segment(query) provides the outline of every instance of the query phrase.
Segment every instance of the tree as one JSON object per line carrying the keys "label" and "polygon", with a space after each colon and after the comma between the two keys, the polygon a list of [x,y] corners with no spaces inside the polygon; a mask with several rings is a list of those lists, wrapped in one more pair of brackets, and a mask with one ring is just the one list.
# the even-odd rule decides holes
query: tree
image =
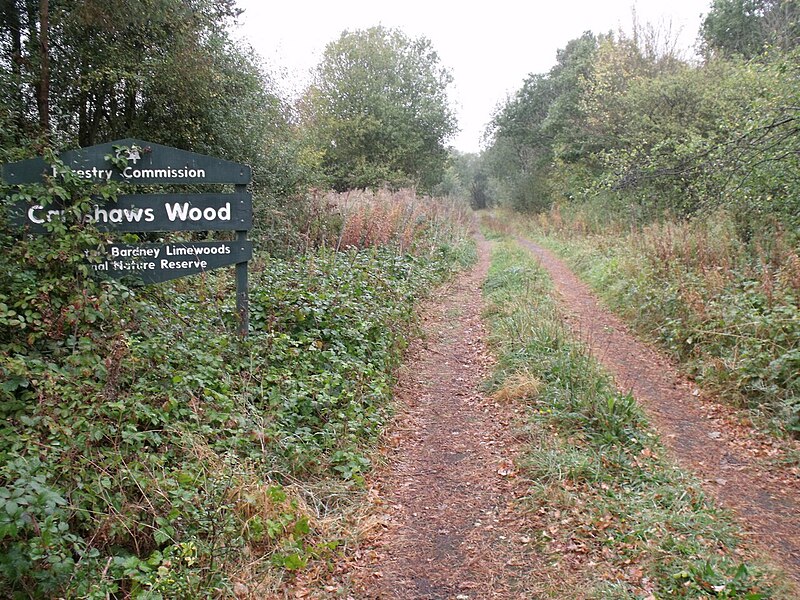
{"label": "tree", "polygon": [[445,196],[468,201],[473,208],[478,210],[487,208],[491,201],[488,189],[488,176],[481,156],[473,153],[463,153],[452,149],[443,180],[433,192],[439,196]]}
{"label": "tree", "polygon": [[415,185],[428,191],[442,179],[447,157],[446,141],[456,130],[455,118],[449,105],[447,89],[453,78],[440,64],[438,56],[426,38],[411,39],[399,31],[379,26],[364,30],[343,33],[339,39],[329,44],[317,69],[314,83],[306,92],[302,107],[304,123],[311,135],[313,144],[322,157],[322,164],[332,186],[338,190],[386,185],[394,186]]}
{"label": "tree", "polygon": [[4,100],[4,111],[17,130],[27,130],[32,135],[48,136],[50,129],[50,5],[48,0],[3,0],[0,4],[0,53],[0,68],[8,72],[8,95]]}
{"label": "tree", "polygon": [[529,74],[522,87],[498,112],[492,121],[490,133],[494,141],[487,161],[492,166],[494,185],[508,190],[495,194],[500,198],[505,198],[516,208],[523,210],[545,210],[553,200],[550,182],[556,163],[568,165],[586,160],[595,150],[586,134],[586,114],[582,96],[590,81],[598,40],[594,34],[587,32],[580,37],[569,42],[566,47],[558,52],[557,63],[547,74]]}
{"label": "tree", "polygon": [[737,55],[747,59],[756,57],[770,47],[785,51],[797,48],[800,43],[800,0],[714,0],[710,10],[703,23],[701,30],[701,35],[707,49],[720,52],[725,55]]}
{"label": "tree", "polygon": [[276,195],[292,194],[305,179],[293,160],[296,150],[290,120],[290,107],[274,92],[275,86],[252,52],[233,42],[227,32],[239,13],[232,0],[57,0],[0,0],[0,161],[18,159],[22,147],[34,152],[41,138],[59,148],[83,147],[126,137],[136,137],[251,164],[260,189]]}
{"label": "tree", "polygon": [[99,141],[148,132],[157,131],[165,137],[155,141],[172,142],[196,150],[203,121],[215,102],[214,94],[221,91],[223,57],[237,50],[229,40],[227,30],[239,12],[230,0],[146,0],[134,3],[123,0],[68,0],[54,16],[59,43],[53,52],[53,85],[59,102],[58,127],[81,146],[95,145]]}

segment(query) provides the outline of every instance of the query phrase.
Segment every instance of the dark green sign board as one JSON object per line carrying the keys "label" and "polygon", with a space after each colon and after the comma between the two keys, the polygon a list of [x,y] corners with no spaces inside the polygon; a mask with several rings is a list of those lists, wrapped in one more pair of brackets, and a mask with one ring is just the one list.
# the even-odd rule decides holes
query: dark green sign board
{"label": "dark green sign board", "polygon": [[[72,216],[78,221],[109,232],[202,231],[236,231],[236,242],[180,242],[161,244],[109,244],[99,253],[86,252],[95,273],[140,283],[158,283],[231,265],[236,265],[237,311],[240,317],[240,333],[245,336],[249,328],[247,263],[252,257],[252,244],[247,239],[247,232],[252,226],[252,196],[245,190],[252,177],[250,166],[136,139],[124,139],[60,154],[59,158],[79,176],[95,181],[120,181],[135,185],[166,185],[231,184],[235,186],[235,193],[120,195],[115,202],[97,201],[85,214]],[[52,229],[48,224],[63,217],[64,207],[21,203],[11,209],[10,222],[24,232],[35,234],[49,233]],[[8,183],[15,185],[41,182],[47,176],[58,176],[57,170],[42,159],[30,159],[0,166],[0,176]]]}
{"label": "dark green sign board", "polygon": [[116,278],[129,280],[138,283],[158,283],[219,268],[249,261],[252,257],[252,243],[248,241],[234,242],[180,242],[161,244],[146,243],[142,244],[109,244],[91,259],[92,268],[97,272]]}
{"label": "dark green sign board", "polygon": [[[251,170],[249,166],[136,139],[125,139],[66,152],[58,157],[77,174],[91,180],[122,181],[134,184],[248,184],[251,180]],[[41,181],[44,175],[52,174],[52,167],[42,159],[36,158],[3,165],[1,174],[3,179],[10,184],[21,184]],[[107,157],[125,159],[127,165],[121,169],[115,167]]]}
{"label": "dark green sign board", "polygon": [[[101,231],[136,232],[193,231],[227,231],[248,230],[252,228],[252,197],[251,193],[237,194],[207,194],[172,194],[120,195],[116,202],[99,200],[84,214],[77,217],[78,221],[92,225]],[[63,209],[31,203],[18,203],[11,211],[9,218],[11,224],[30,233],[43,234],[51,231],[50,224],[63,216]]]}

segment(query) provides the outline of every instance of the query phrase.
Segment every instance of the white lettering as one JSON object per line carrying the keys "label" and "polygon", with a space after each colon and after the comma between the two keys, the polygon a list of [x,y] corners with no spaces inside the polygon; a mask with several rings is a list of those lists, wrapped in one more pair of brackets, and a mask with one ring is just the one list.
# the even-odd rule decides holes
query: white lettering
{"label": "white lettering", "polygon": [[197,256],[204,255],[226,255],[231,253],[231,247],[227,245],[221,246],[214,245],[194,246],[177,246],[167,245],[165,248],[165,255],[170,256],[180,256],[193,255]]}
{"label": "white lettering", "polygon": [[36,211],[43,210],[44,207],[40,205],[35,205],[30,207],[28,211],[28,219],[33,223],[37,224],[41,224],[45,223],[45,220],[37,216]]}
{"label": "white lettering", "polygon": [[162,269],[185,269],[198,268],[204,270],[208,269],[208,263],[204,260],[182,261],[172,261],[165,259],[161,259],[160,264]]}
{"label": "white lettering", "polygon": [[[112,223],[116,224],[125,222],[129,223],[152,222],[156,221],[156,214],[153,208],[140,208],[136,207],[124,208],[102,208],[98,205],[94,205],[91,211],[80,216],[80,223],[101,224]],[[54,218],[63,218],[64,211],[55,209],[47,210],[41,205],[36,204],[29,207],[26,214],[29,221],[34,224],[40,225],[48,222],[52,222]],[[175,220],[171,215],[170,219]]]}
{"label": "white lettering", "polygon": [[95,206],[94,217],[94,222],[97,223],[102,222],[107,224],[109,217],[108,213],[105,209],[101,209],[99,206]]}
{"label": "white lettering", "polygon": [[175,221],[177,217],[180,221],[185,221],[187,217],[189,207],[189,203],[180,204],[176,203],[172,205],[165,203],[165,207],[169,221]]}
{"label": "white lettering", "polygon": [[[29,208],[27,212],[27,217],[32,223],[41,225],[41,224],[53,222],[54,218],[60,219],[64,215],[64,211],[55,209],[47,210],[46,211],[42,205],[34,205]],[[40,213],[39,211],[45,211],[44,214]]]}
{"label": "white lettering", "polygon": [[110,246],[111,258],[153,257],[157,259],[160,253],[160,248],[154,247],[144,247],[140,246],[132,247],[128,247]]}
{"label": "white lettering", "polygon": [[127,179],[153,178],[162,179],[183,179],[187,178],[198,179],[206,179],[206,169],[199,169],[183,168],[177,169],[173,167],[168,167],[157,169],[138,169],[128,165],[122,172],[123,177]]}
{"label": "white lettering", "polygon": [[192,221],[199,221],[203,219],[210,221],[220,220],[221,221],[231,221],[231,207],[229,202],[220,208],[208,207],[202,210],[197,207],[190,207],[190,203],[181,203],[165,204],[165,209],[169,220],[174,221],[177,219],[181,221],[191,220]]}
{"label": "white lettering", "polygon": [[140,222],[142,218],[144,210],[140,208],[138,209],[123,209],[123,213],[125,218],[128,222]]}

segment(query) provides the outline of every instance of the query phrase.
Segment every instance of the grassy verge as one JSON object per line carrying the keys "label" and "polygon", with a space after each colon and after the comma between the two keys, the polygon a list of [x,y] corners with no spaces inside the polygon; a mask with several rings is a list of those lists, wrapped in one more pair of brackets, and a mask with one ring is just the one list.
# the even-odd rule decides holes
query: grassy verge
{"label": "grassy verge", "polygon": [[[414,305],[428,290],[470,260],[472,252],[460,226],[434,201],[407,197],[375,204],[370,223],[381,223],[380,236],[358,234],[344,211],[334,214],[330,221],[353,237],[350,243],[311,249],[300,257],[281,259],[258,253],[251,267],[251,334],[245,341],[236,336],[233,281],[228,269],[143,289],[80,277],[81,247],[87,236],[96,244],[96,235],[76,226],[58,236],[20,239],[0,228],[0,417],[0,598],[265,598],[300,570],[325,570],[348,543],[347,514],[359,504],[361,474],[370,467],[369,455],[388,415],[393,370],[412,328]],[[382,217],[381,207],[391,207],[393,221]]]}
{"label": "grassy verge", "polygon": [[536,551],[547,556],[548,571],[537,576],[552,583],[543,593],[555,598],[785,598],[779,584],[740,546],[740,536],[728,516],[714,507],[697,484],[667,460],[657,438],[649,428],[643,414],[630,396],[620,394],[581,344],[572,340],[562,324],[547,277],[529,254],[508,242],[497,245],[485,288],[492,341],[500,358],[496,378],[497,397],[518,397],[528,408],[525,428],[531,441],[520,465],[531,486],[524,505],[541,526],[531,533]]}
{"label": "grassy verge", "polygon": [[704,222],[655,224],[633,232],[621,231],[591,234],[580,218],[566,218],[557,210],[527,221],[524,232],[556,252],[599,293],[610,307],[681,362],[692,377],[738,407],[748,409],[756,420],[780,435],[800,436],[800,251],[791,236],[780,233],[745,243],[739,240],[730,218],[723,214],[709,216]]}

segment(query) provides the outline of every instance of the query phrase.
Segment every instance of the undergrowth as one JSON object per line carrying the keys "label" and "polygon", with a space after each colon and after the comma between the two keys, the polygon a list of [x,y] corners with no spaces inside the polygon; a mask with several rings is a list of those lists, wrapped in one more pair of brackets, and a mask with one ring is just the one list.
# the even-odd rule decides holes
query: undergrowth
{"label": "undergrowth", "polygon": [[554,597],[623,598],[782,598],[771,577],[740,548],[739,534],[730,519],[708,500],[697,483],[666,460],[663,449],[637,404],[629,395],[620,393],[583,346],[573,340],[563,324],[546,275],[529,254],[509,242],[497,245],[485,288],[491,339],[499,357],[495,379],[496,397],[502,398],[505,388],[518,389],[521,378],[528,382],[521,396],[528,409],[526,429],[531,443],[521,462],[521,475],[529,480],[528,511],[537,521],[535,549],[546,557],[548,566],[540,579],[555,582],[549,592]]}
{"label": "undergrowth", "polygon": [[[388,415],[392,373],[412,326],[414,303],[432,287],[468,261],[471,253],[453,220],[446,224],[434,202],[418,198],[413,230],[401,242],[391,234],[370,246],[316,247],[295,258],[277,258],[258,252],[251,267],[251,334],[244,340],[236,336],[235,287],[228,269],[141,289],[89,278],[82,251],[102,242],[100,234],[81,224],[57,224],[54,236],[27,237],[0,226],[0,417],[0,598],[263,598],[302,568],[326,568],[348,536],[342,517],[348,494],[357,495],[363,473],[370,467],[370,449]],[[56,196],[71,203],[77,215],[97,190],[64,168],[60,178],[29,192],[46,204]],[[331,232],[346,225],[347,216],[329,215]]]}

